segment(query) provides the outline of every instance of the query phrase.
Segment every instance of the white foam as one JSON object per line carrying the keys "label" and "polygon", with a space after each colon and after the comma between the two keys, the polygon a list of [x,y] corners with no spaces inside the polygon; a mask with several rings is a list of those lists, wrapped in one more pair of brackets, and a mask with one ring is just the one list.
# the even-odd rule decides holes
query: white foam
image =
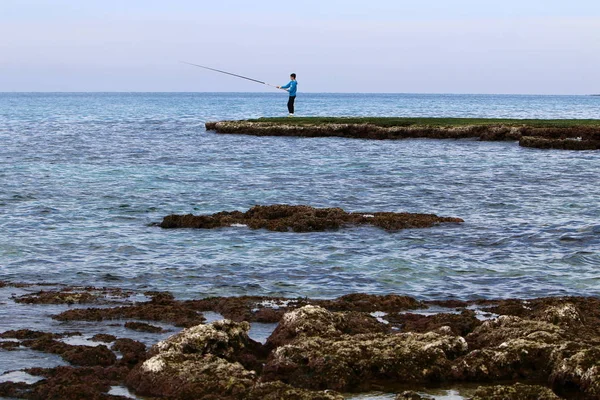
{"label": "white foam", "polygon": [[7,382],[15,382],[13,383],[21,382],[29,384],[32,384],[44,379],[40,377],[34,376],[30,374],[23,371],[11,371],[0,375],[0,383]]}
{"label": "white foam", "polygon": [[387,313],[379,311],[375,311],[377,312],[373,312],[369,314],[377,319],[377,321],[378,321],[385,324],[389,324],[389,321],[386,320],[382,317],[384,317],[388,314]]}

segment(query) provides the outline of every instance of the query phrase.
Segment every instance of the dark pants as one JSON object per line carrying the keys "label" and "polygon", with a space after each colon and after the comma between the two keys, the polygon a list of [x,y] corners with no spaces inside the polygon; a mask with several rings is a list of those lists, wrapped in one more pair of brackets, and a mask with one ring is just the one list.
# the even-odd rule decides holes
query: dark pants
{"label": "dark pants", "polygon": [[296,96],[290,96],[287,104],[288,110],[290,114],[294,114],[294,104]]}

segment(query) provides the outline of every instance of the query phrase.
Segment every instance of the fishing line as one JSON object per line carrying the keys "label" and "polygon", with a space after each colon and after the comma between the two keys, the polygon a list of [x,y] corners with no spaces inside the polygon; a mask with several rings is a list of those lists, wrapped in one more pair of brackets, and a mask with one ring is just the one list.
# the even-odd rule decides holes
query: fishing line
{"label": "fishing line", "polygon": [[[255,79],[236,74],[217,69],[212,68],[196,64],[183,61],[179,61],[182,63],[201,68],[221,73],[225,74],[244,79],[262,84],[276,88],[278,87],[276,86],[268,83]],[[280,90],[284,90],[286,89],[282,89]]]}

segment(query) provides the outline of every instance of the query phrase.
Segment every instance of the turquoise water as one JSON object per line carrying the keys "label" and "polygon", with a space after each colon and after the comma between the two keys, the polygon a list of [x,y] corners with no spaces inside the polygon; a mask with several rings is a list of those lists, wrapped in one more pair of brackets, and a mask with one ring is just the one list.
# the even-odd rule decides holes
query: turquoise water
{"label": "turquoise water", "polygon": [[[523,297],[554,295],[600,295],[600,153],[525,149],[512,142],[443,141],[427,140],[371,141],[330,138],[290,138],[219,135],[204,130],[204,121],[284,115],[286,98],[274,94],[16,94],[0,93],[0,279],[18,282],[46,282],[172,291],[179,299],[215,295],[259,295],[333,297],[352,292],[399,293],[425,299]],[[600,97],[576,96],[379,95],[301,94],[297,101],[298,115],[357,115],[536,118],[600,118]],[[319,207],[341,207],[348,211],[397,211],[420,212],[464,218],[465,224],[390,233],[367,227],[346,229],[336,232],[293,234],[230,228],[218,230],[163,230],[149,225],[172,213],[211,213],[223,210],[246,210],[254,204],[307,204]]]}

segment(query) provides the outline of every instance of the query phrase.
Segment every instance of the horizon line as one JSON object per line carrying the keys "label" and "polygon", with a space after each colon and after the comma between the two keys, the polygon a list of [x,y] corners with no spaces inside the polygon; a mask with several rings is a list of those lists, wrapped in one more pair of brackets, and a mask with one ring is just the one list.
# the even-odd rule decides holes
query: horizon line
{"label": "horizon line", "polygon": [[[250,92],[230,91],[0,91],[0,94],[149,94],[153,93],[158,94],[270,94],[279,96],[282,94],[269,91],[254,91]],[[593,97],[600,96],[600,93],[576,94],[556,94],[524,93],[463,93],[441,92],[303,92],[300,94],[321,94],[350,95],[354,94],[377,95],[468,95],[491,96],[578,96]]]}

